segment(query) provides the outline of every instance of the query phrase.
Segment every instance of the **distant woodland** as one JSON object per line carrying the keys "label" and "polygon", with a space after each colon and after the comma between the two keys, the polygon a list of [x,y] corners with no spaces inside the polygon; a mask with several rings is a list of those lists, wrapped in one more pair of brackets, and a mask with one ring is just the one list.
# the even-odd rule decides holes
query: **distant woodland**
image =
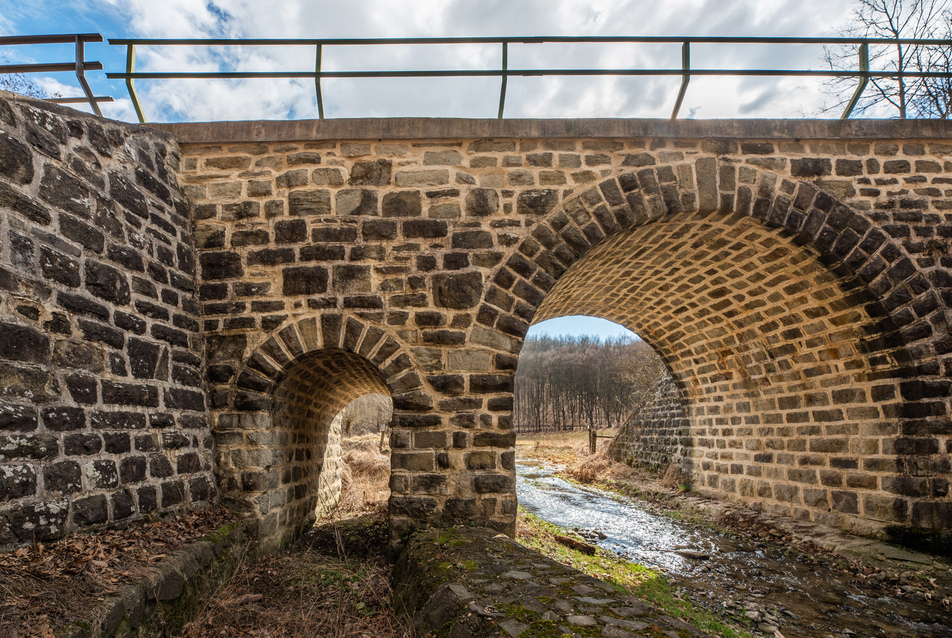
{"label": "distant woodland", "polygon": [[[518,432],[556,431],[620,426],[642,399],[644,394],[664,372],[663,364],[652,348],[643,341],[632,338],[616,338],[603,340],[590,336],[543,336],[527,339],[521,352],[515,382],[514,426]],[[392,403],[389,396],[370,394],[359,398],[345,408],[342,415],[344,436],[357,436],[385,429],[392,415]]]}
{"label": "distant woodland", "polygon": [[616,338],[604,340],[589,336],[543,336],[527,340],[521,352],[515,382],[514,426],[520,432],[615,427],[620,426],[650,387],[664,373],[663,363],[651,347],[643,341],[632,338]]}

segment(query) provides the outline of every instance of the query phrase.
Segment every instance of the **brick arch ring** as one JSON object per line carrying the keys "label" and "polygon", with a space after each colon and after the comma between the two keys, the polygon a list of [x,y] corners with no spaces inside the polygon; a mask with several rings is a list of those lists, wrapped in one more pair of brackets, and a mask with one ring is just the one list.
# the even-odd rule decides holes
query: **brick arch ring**
{"label": "brick arch ring", "polygon": [[646,155],[645,166],[611,177],[561,202],[524,202],[527,210],[549,209],[495,272],[484,295],[476,323],[519,341],[533,321],[574,314],[593,314],[628,326],[654,346],[673,374],[684,419],[684,429],[671,439],[683,447],[683,468],[701,489],[796,516],[859,529],[909,522],[925,528],[949,527],[948,468],[941,460],[942,443],[951,433],[948,382],[941,358],[948,340],[947,303],[940,286],[950,278],[943,272],[924,272],[882,228],[813,184],[761,168],[708,158],[662,166]]}
{"label": "brick arch ring", "polygon": [[290,320],[252,348],[235,375],[225,410],[216,415],[216,450],[220,488],[226,501],[252,519],[253,530],[264,548],[279,547],[305,530],[316,518],[331,511],[340,496],[340,410],[355,399],[371,392],[391,396],[394,406],[393,426],[406,426],[409,421],[429,423],[435,416],[426,414],[434,405],[406,345],[388,330],[362,317],[330,313]]}

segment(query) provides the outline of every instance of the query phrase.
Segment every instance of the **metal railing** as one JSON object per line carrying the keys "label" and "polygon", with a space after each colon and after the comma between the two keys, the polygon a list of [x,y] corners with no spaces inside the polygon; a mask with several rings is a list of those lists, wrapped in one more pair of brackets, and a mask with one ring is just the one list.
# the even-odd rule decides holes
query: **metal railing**
{"label": "metal railing", "polygon": [[[124,79],[139,121],[146,121],[134,80],[175,79],[313,79],[319,117],[325,119],[323,78],[443,78],[500,77],[500,87],[497,117],[504,118],[509,77],[588,77],[603,76],[680,77],[681,81],[670,119],[678,118],[691,78],[709,76],[732,77],[802,77],[857,78],[857,85],[841,116],[845,120],[851,115],[871,80],[879,78],[919,78],[952,79],[952,72],[927,70],[870,70],[870,46],[929,46],[952,47],[952,40],[931,39],[717,37],[657,36],[653,37],[600,36],[544,36],[540,37],[517,37],[361,39],[109,39],[109,45],[126,46],[126,71],[105,73],[108,79]],[[137,46],[161,47],[172,46],[314,46],[314,71],[139,72],[135,71]],[[325,50],[330,47],[357,46],[435,45],[497,45],[501,48],[498,68],[474,69],[332,71],[322,69]],[[681,44],[681,66],[672,68],[509,68],[510,46],[539,44]],[[857,47],[857,70],[695,68],[692,64],[692,44],[736,45],[815,45],[824,46],[851,45]],[[85,76],[85,70],[102,70],[102,64],[84,59],[84,42],[102,42],[100,34],[68,34],[58,35],[0,37],[0,45],[76,43],[75,61],[70,63],[1,65],[0,73],[25,73],[75,71],[86,98],[58,98],[49,101],[61,103],[89,103],[94,112],[101,114],[97,103],[113,101],[111,97],[94,97]]]}
{"label": "metal railing", "polygon": [[75,43],[75,53],[73,62],[55,63],[40,63],[0,65],[0,74],[22,74],[64,72],[74,72],[85,97],[47,98],[47,101],[63,104],[88,103],[97,116],[103,116],[97,103],[104,102],[112,102],[114,98],[106,96],[95,96],[85,76],[86,70],[103,70],[102,62],[95,61],[86,61],[85,56],[85,42],[103,42],[103,35],[96,33],[68,34],[25,36],[8,36],[0,37],[0,47],[14,45],[65,44]]}
{"label": "metal railing", "polygon": [[[952,46],[952,40],[922,39],[720,37],[681,37],[677,36],[637,37],[566,36],[560,37],[409,38],[397,39],[110,39],[109,44],[127,46],[127,65],[125,73],[106,73],[108,78],[125,80],[140,122],[146,122],[134,84],[135,79],[239,79],[262,78],[280,79],[307,78],[314,79],[319,118],[325,117],[321,80],[325,78],[396,78],[497,77],[501,79],[497,118],[503,118],[509,77],[560,76],[680,76],[682,81],[670,119],[677,118],[691,78],[697,76],[730,76],[858,78],[859,82],[841,117],[846,120],[852,113],[871,78],[952,78],[952,73],[935,71],[870,71],[869,45]],[[220,72],[135,72],[136,46],[314,46],[315,71],[242,71]],[[470,44],[500,45],[501,50],[500,67],[487,69],[368,71],[328,71],[321,69],[325,47],[355,46],[427,45],[427,44],[465,45]],[[579,44],[584,43],[611,44],[681,44],[681,68],[630,68],[596,69],[552,68],[509,69],[509,45],[530,45],[547,43]],[[693,68],[691,62],[692,44],[729,44],[858,45],[858,70],[766,69],[727,69]]]}

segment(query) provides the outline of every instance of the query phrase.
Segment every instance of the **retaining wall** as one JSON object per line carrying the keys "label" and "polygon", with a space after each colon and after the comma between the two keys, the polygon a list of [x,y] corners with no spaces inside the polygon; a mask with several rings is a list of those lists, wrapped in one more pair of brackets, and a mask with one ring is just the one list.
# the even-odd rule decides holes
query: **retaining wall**
{"label": "retaining wall", "polygon": [[666,374],[651,387],[642,402],[634,409],[612,442],[609,453],[616,461],[642,468],[656,475],[662,475],[674,464],[679,470],[684,460],[681,446],[689,432],[689,423],[685,416],[680,394],[671,376]]}
{"label": "retaining wall", "polygon": [[53,539],[73,530],[134,520],[154,511],[195,507],[216,499],[203,377],[203,350],[195,274],[195,254],[187,203],[178,187],[179,149],[173,137],[155,130],[108,121],[42,102],[0,92],[0,547]]}

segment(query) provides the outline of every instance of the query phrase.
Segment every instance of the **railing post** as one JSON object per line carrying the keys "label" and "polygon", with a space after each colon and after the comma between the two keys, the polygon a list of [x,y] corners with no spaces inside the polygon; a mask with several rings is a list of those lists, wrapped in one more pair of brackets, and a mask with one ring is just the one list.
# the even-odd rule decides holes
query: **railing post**
{"label": "railing post", "polygon": [[93,111],[97,116],[102,117],[102,113],[96,101],[92,91],[85,77],[85,66],[84,41],[81,35],[77,34],[75,40],[75,62],[76,76]]}
{"label": "railing post", "polygon": [[[146,119],[141,108],[134,84],[134,79],[131,77],[126,77],[126,85],[133,105],[140,123],[146,123]],[[135,72],[135,44],[127,44],[126,69],[126,74],[132,74]]]}
{"label": "railing post", "polygon": [[682,80],[679,92],[671,116],[671,120],[677,119],[690,79],[690,41],[684,41],[682,45]]}
{"label": "railing post", "polygon": [[502,76],[500,98],[498,112],[498,120],[503,118],[508,77],[507,73],[508,67],[508,42],[503,41],[502,44]]}
{"label": "railing post", "polygon": [[856,106],[869,81],[869,51],[868,42],[863,42],[859,48],[859,56],[860,78],[859,83],[844,111],[840,119],[848,119]]}
{"label": "railing post", "polygon": [[322,56],[322,44],[318,43],[316,46],[315,81],[315,86],[317,103],[319,115],[319,119],[325,119],[324,106],[322,93],[321,78]]}

